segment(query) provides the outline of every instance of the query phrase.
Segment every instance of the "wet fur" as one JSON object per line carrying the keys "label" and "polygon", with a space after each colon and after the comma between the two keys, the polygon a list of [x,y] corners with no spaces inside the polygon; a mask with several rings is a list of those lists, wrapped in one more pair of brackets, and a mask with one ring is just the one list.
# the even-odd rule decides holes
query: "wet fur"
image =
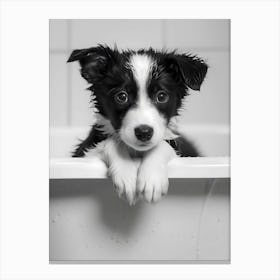
{"label": "wet fur", "polygon": [[[81,75],[92,85],[88,88],[91,92],[96,108],[102,116],[111,120],[113,126],[116,130],[120,129],[122,120],[124,116],[131,107],[127,106],[121,110],[115,106],[112,99],[108,99],[108,94],[112,95],[119,87],[124,85],[131,96],[133,101],[137,96],[137,86],[133,78],[131,71],[128,71],[127,66],[131,56],[137,54],[150,56],[157,62],[157,66],[151,74],[152,78],[148,88],[149,96],[152,97],[152,95],[158,88],[162,88],[172,92],[174,97],[172,101],[165,106],[158,106],[157,108],[165,117],[168,123],[173,116],[178,115],[178,110],[182,104],[182,100],[188,93],[189,88],[199,90],[207,71],[207,66],[204,61],[193,55],[179,54],[175,52],[159,52],[152,49],[135,51],[131,50],[120,52],[116,49],[112,49],[106,46],[100,45],[92,48],[73,51],[68,61],[69,62],[78,60],[81,66]],[[93,125],[91,130],[86,138],[80,142],[73,153],[73,157],[83,157],[90,149],[95,147],[100,142],[106,139],[110,135],[102,131],[102,124],[96,124]],[[199,153],[192,143],[180,136],[179,138],[167,142],[176,150],[180,156],[187,157],[189,156],[194,157],[199,155]]]}
{"label": "wet fur", "polygon": [[[117,188],[120,197],[125,195],[130,204],[135,203],[135,199],[141,194],[149,201],[156,201],[167,192],[168,187],[167,166],[168,162],[176,156],[189,157],[200,156],[197,150],[191,142],[180,136],[169,138],[165,136],[166,130],[173,130],[169,126],[173,117],[178,116],[184,98],[189,94],[189,89],[199,90],[207,72],[208,67],[204,61],[195,56],[187,54],[179,54],[175,52],[163,52],[152,49],[134,51],[132,50],[120,51],[116,48],[112,49],[107,46],[100,45],[89,49],[74,50],[67,62],[79,61],[81,68],[81,75],[90,85],[89,89],[91,93],[93,103],[98,112],[99,119],[104,121],[97,121],[92,127],[87,137],[79,143],[72,156],[77,157],[83,157],[92,149],[97,149],[108,166],[109,174]],[[142,144],[134,130],[143,124],[153,128],[153,134],[150,140]],[[125,103],[116,102],[115,98],[120,92],[125,92],[127,99]],[[168,98],[168,102],[159,102],[157,94],[162,91]],[[129,176],[126,170],[130,170]]]}

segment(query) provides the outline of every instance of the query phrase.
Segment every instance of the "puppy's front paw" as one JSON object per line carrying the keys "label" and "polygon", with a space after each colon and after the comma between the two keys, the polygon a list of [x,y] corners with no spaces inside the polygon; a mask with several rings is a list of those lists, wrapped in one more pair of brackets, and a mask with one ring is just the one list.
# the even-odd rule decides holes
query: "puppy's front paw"
{"label": "puppy's front paw", "polygon": [[143,194],[144,198],[147,202],[157,202],[163,195],[167,194],[169,184],[168,177],[168,172],[167,167],[166,165],[162,165],[155,167],[156,166],[151,166],[148,164],[144,164],[140,166],[138,173],[136,186],[136,190],[138,194]]}
{"label": "puppy's front paw", "polygon": [[130,205],[134,205],[136,202],[136,185],[137,175],[139,163],[137,162],[131,162],[128,164],[124,164],[117,166],[110,166],[108,170],[110,176],[112,180],[115,187],[116,191],[120,197],[126,198]]}

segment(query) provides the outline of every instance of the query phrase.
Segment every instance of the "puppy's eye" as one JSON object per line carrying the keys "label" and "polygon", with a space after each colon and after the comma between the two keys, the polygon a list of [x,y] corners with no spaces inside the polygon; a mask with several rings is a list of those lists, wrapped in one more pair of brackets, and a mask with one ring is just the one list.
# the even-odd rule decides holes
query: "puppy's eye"
{"label": "puppy's eye", "polygon": [[119,92],[116,94],[115,94],[114,98],[115,102],[117,102],[119,104],[126,104],[128,101],[128,95],[125,91],[121,91]]}
{"label": "puppy's eye", "polygon": [[157,92],[156,97],[156,102],[159,103],[164,104],[162,103],[167,103],[169,99],[169,96],[165,91],[161,90]]}

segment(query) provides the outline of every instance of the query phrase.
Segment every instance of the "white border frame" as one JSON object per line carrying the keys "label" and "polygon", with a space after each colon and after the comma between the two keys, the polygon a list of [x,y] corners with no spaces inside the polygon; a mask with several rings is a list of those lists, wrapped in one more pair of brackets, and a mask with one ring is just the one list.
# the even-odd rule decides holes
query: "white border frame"
{"label": "white border frame", "polygon": [[[163,1],[111,1],[95,2],[83,1],[1,1],[1,153],[1,264],[1,279],[8,279],[179,279],[279,279],[279,220],[279,113],[279,33],[279,1]],[[231,92],[232,120],[231,124],[232,140],[232,170],[231,261],[230,265],[52,265],[48,263],[48,89],[48,34],[49,18],[231,18],[232,57],[231,72],[232,83]]]}

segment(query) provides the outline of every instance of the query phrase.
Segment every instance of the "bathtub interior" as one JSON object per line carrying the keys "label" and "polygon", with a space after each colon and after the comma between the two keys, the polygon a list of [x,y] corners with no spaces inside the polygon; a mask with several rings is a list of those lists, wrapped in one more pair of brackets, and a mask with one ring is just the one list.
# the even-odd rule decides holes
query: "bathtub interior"
{"label": "bathtub interior", "polygon": [[[126,202],[118,198],[114,191],[110,180],[106,178],[86,179],[81,178],[77,179],[50,179],[49,244],[49,259],[51,263],[108,263],[131,262],[142,263],[150,262],[163,263],[168,262],[199,263],[203,262],[212,263],[230,263],[230,178],[189,178],[171,178],[169,192],[159,203],[151,204],[140,201],[132,208]],[[185,133],[194,141],[202,153],[210,157],[229,157],[229,136],[228,129],[223,127],[202,129],[197,127],[185,129]],[[86,128],[70,129],[65,128],[51,130],[50,143],[50,158],[67,158],[78,138],[88,133]]]}

